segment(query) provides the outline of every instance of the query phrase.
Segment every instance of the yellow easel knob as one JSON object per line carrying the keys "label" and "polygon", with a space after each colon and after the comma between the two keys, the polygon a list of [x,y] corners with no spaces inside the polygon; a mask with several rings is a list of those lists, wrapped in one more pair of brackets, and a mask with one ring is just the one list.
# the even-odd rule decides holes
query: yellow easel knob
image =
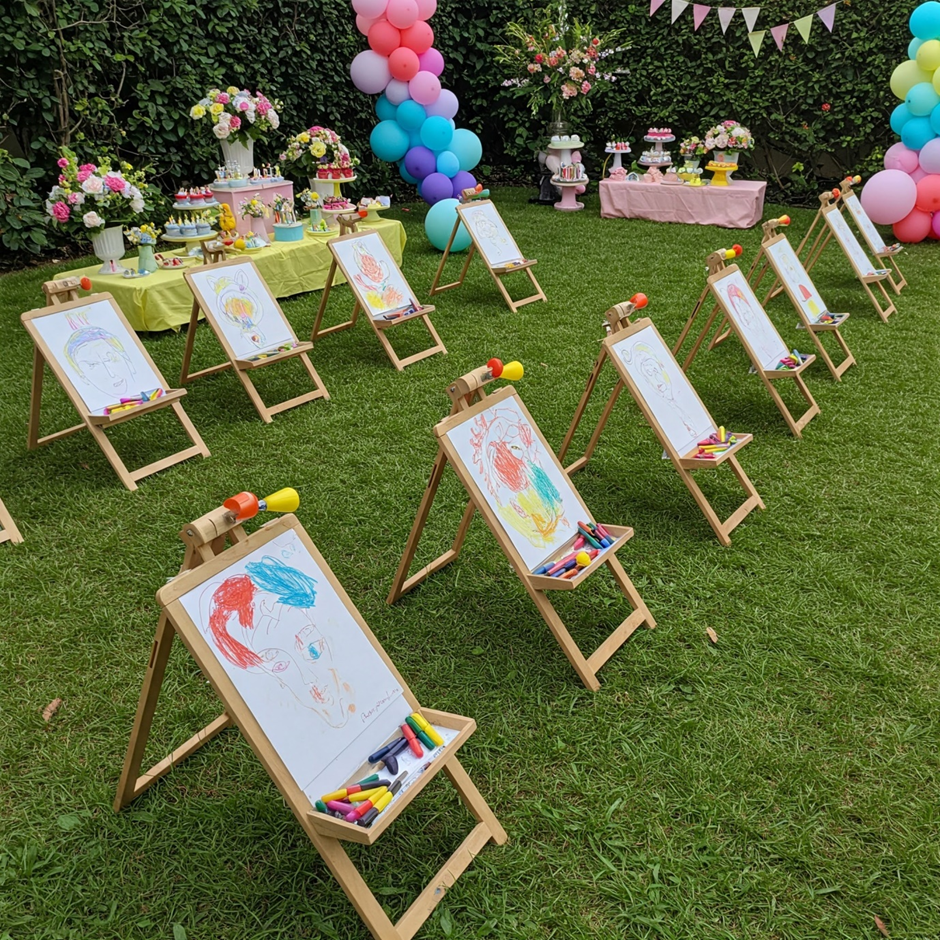
{"label": "yellow easel knob", "polygon": [[513,361],[505,364],[500,377],[507,380],[513,381],[522,378],[524,373],[524,369],[521,363],[517,361]]}
{"label": "yellow easel knob", "polygon": [[281,489],[262,500],[260,509],[275,512],[294,512],[299,506],[300,500],[299,495],[295,489],[287,487]]}

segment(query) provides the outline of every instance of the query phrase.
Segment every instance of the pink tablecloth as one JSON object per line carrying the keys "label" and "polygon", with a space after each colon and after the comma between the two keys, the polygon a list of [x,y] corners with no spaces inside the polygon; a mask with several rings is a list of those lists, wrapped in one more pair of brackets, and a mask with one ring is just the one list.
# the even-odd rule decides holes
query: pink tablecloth
{"label": "pink tablecloth", "polygon": [[751,228],[762,220],[766,182],[734,181],[728,187],[696,187],[604,180],[599,183],[602,218],[638,218],[662,222],[676,222],[690,224],[713,225],[729,228]]}

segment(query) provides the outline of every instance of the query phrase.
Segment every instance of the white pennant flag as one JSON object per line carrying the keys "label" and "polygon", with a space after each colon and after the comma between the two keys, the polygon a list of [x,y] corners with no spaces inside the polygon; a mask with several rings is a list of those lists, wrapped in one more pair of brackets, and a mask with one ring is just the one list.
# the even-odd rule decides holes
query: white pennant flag
{"label": "white pennant flag", "polygon": [[719,7],[717,10],[723,33],[726,33],[732,19],[737,9],[733,7]]}
{"label": "white pennant flag", "polygon": [[677,19],[689,5],[689,0],[672,0],[672,23],[675,23]]}
{"label": "white pennant flag", "polygon": [[756,22],[761,10],[761,7],[748,7],[741,10],[742,14],[744,17],[749,32],[753,32]]}

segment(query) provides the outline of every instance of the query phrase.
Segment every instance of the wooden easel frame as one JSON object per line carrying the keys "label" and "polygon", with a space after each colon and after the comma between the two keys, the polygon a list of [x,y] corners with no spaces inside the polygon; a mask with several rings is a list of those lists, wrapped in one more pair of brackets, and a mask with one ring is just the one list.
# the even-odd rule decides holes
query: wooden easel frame
{"label": "wooden easel frame", "polygon": [[[42,286],[49,302],[48,306],[23,313],[20,319],[34,341],[34,350],[27,446],[32,450],[87,428],[125,487],[134,492],[139,481],[157,472],[196,456],[209,457],[210,452],[179,401],[186,393],[186,389],[171,389],[110,293],[95,293],[86,298],[77,298],[79,282],[76,277],[60,281],[48,282]],[[32,328],[32,322],[53,312],[58,313],[87,306],[98,301],[107,301],[144,358],[148,360],[166,393],[160,398],[111,415],[88,415],[82,398],[38,332]],[[171,407],[193,446],[134,470],[128,468],[106,435],[106,430],[124,422],[164,408]],[[48,365],[83,421],[79,424],[41,437],[39,433],[44,369]]]}
{"label": "wooden easel frame", "polygon": [[0,500],[0,544],[9,541],[14,544],[18,544],[23,542],[23,538],[11,515],[5,506],[2,500]]}
{"label": "wooden easel frame", "polygon": [[[194,299],[181,368],[180,384],[185,384],[199,377],[232,369],[264,423],[271,423],[276,414],[320,398],[329,400],[329,394],[308,356],[313,347],[311,342],[300,342],[277,301],[251,258],[234,258],[216,263],[202,265],[195,270],[202,275],[205,271],[249,265],[263,285],[268,299],[283,321],[293,342],[297,344],[294,348],[274,353],[261,360],[243,359],[238,357],[219,325],[214,312],[202,303],[203,298],[193,280],[194,270],[184,271],[184,279],[194,295]],[[251,378],[253,370],[298,357],[315,389],[272,406],[266,405]],[[199,320],[200,309],[224,351],[228,361],[196,372],[189,372]]]}
{"label": "wooden easel frame", "polygon": [[[272,521],[248,537],[231,512],[221,507],[187,525],[180,534],[187,547],[181,575],[162,588],[157,595],[162,608],[113,808],[118,812],[225,728],[237,725],[307,835],[376,940],[410,940],[430,916],[447,891],[487,843],[505,844],[509,837],[458,759],[458,750],[476,728],[475,720],[422,707],[295,516],[291,514]],[[365,828],[319,813],[295,781],[226,674],[188,618],[179,600],[182,595],[291,528],[295,530],[365,635],[397,679],[412,710],[422,712],[427,721],[459,732],[413,784],[389,805],[372,827]],[[399,920],[393,924],[341,843],[347,841],[371,846],[441,770],[450,780],[477,823],[473,829]],[[177,633],[225,706],[221,715],[148,771],[139,773],[173,642]]]}
{"label": "wooden easel frame", "polygon": [[[615,555],[633,535],[633,528],[609,525],[604,525],[616,539],[614,545],[601,551],[576,577],[566,580],[532,574],[504,531],[502,524],[480,493],[471,477],[465,473],[446,436],[450,429],[492,406],[510,398],[515,398],[522,412],[540,436],[538,428],[512,386],[506,386],[488,397],[483,392],[482,385],[488,381],[485,368],[464,376],[448,389],[453,403],[450,415],[433,428],[440,444],[433,468],[388,597],[388,602],[393,603],[457,557],[475,511],[479,511],[572,666],[587,689],[596,691],[601,687],[596,673],[642,624],[655,628],[655,620]],[[631,613],[604,641],[593,653],[585,658],[549,600],[548,592],[554,590],[574,590],[603,565],[607,565],[616,582],[633,609]],[[449,461],[470,497],[451,549],[410,577],[408,573],[444,470]],[[588,509],[575,490],[586,519],[591,517]],[[545,444],[546,449],[562,473],[563,468]]]}
{"label": "wooden easel frame", "polygon": [[859,197],[854,193],[852,180],[848,178],[841,183],[842,201],[873,256],[878,260],[889,263],[894,273],[888,275],[888,280],[895,294],[899,295],[908,282],[902,273],[897,262],[897,256],[905,247],[899,243],[893,246],[887,246],[879,234],[880,244],[873,242],[869,232],[859,221],[857,213],[861,213],[873,225],[860,201]]}
{"label": "wooden easel frame", "polygon": [[[457,219],[443,254],[429,292],[431,296],[462,285],[474,255],[479,253],[487,269],[508,306],[514,314],[521,307],[537,301],[548,301],[531,268],[538,262],[533,259],[511,267],[492,267],[481,248],[474,230],[464,223],[463,213],[473,208],[477,208],[482,205],[493,205],[492,200],[476,200],[456,207]],[[472,242],[458,279],[448,284],[439,285],[445,265],[450,255],[455,238],[463,222]],[[505,276],[524,270],[536,292],[520,300],[513,300],[502,281]],[[507,225],[506,229],[512,238]],[[513,243],[518,251],[514,238]]]}
{"label": "wooden easel frame", "polygon": [[[315,343],[318,338],[355,327],[360,311],[366,312],[366,317],[390,360],[397,370],[401,371],[409,365],[439,353],[446,355],[447,351],[429,316],[435,309],[434,305],[418,306],[415,312],[390,321],[376,319],[367,312],[367,305],[360,296],[352,275],[339,260],[334,250],[334,244],[375,234],[382,238],[373,228],[363,232],[355,231],[329,240],[328,244],[332,257],[326,283],[311,334],[311,342]],[[389,330],[415,320],[420,320],[429,332],[434,345],[416,354],[400,359],[385,334]],[[338,268],[341,270],[356,299],[350,319],[342,323],[321,329],[322,320]],[[417,297],[408,284],[410,297]]]}

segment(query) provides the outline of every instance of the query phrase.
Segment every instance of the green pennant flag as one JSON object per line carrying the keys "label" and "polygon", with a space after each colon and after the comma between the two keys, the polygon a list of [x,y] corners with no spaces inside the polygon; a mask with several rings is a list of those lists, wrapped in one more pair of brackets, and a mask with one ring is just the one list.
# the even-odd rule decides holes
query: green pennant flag
{"label": "green pennant flag", "polygon": [[759,54],[764,38],[766,34],[766,30],[750,32],[748,35],[755,57]]}
{"label": "green pennant flag", "polygon": [[810,35],[813,19],[813,13],[797,20],[793,24],[803,39],[805,43],[809,42]]}

